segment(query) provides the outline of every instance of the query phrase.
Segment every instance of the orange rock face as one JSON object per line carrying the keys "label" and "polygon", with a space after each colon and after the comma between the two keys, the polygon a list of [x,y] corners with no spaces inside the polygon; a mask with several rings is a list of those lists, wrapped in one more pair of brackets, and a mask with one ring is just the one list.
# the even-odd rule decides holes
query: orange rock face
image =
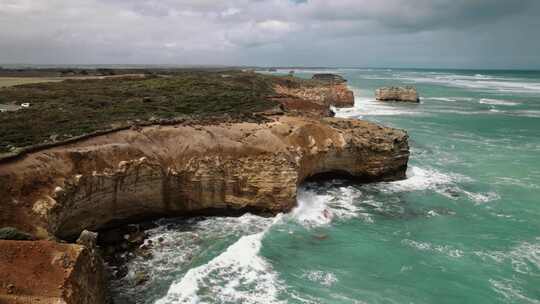
{"label": "orange rock face", "polygon": [[106,303],[105,287],[106,283],[100,258],[89,249],[83,246],[70,244],[63,244],[47,241],[0,241],[0,303],[39,303],[50,304],[54,303],[77,304],[83,304]]}
{"label": "orange rock face", "polygon": [[307,177],[326,172],[340,172],[369,181],[392,179],[404,177],[408,156],[407,134],[402,131],[383,127],[363,121],[333,118],[315,119],[301,117],[279,116],[271,122],[263,124],[251,123],[222,124],[206,126],[158,126],[122,131],[85,140],[77,143],[32,153],[21,159],[0,165],[0,180],[7,181],[0,192],[3,225],[16,227],[39,236],[76,237],[83,229],[96,230],[111,222],[123,221],[152,216],[190,215],[200,213],[248,211],[263,213],[275,213],[290,210],[295,204],[297,186]]}

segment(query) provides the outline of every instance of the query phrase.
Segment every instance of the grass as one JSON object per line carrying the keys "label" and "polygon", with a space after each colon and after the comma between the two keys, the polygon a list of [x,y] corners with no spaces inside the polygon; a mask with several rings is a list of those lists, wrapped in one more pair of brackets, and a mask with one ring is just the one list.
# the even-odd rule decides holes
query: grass
{"label": "grass", "polygon": [[61,78],[51,77],[0,77],[0,88],[7,87],[15,86],[19,85],[36,83],[51,82],[57,82],[62,80]]}
{"label": "grass", "polygon": [[15,147],[22,147],[80,136],[91,132],[129,125],[139,122],[146,122],[155,119],[169,119],[188,116],[200,118],[218,116],[226,113],[233,117],[240,117],[271,108],[277,104],[269,98],[274,94],[273,86],[277,83],[285,83],[289,85],[311,85],[310,81],[234,71],[228,72],[215,72],[191,71],[177,73],[173,76],[161,77],[152,76],[141,78],[134,77],[103,79],[67,80],[61,82],[28,84],[0,89],[0,104],[7,104],[28,102],[32,106],[17,111],[0,113],[0,153],[8,152]]}

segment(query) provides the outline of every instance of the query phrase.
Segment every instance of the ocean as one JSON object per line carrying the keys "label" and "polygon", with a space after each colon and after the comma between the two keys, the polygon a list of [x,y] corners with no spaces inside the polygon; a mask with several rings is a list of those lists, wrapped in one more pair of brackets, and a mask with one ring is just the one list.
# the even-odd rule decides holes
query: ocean
{"label": "ocean", "polygon": [[[318,71],[342,74],[355,94],[355,107],[336,110],[337,116],[362,119],[409,131],[411,154],[406,180],[362,185],[340,180],[304,184],[298,192],[298,207],[290,213],[268,218],[247,214],[238,218],[216,217],[184,219],[162,219],[148,234],[155,245],[151,259],[136,258],[130,261],[128,275],[112,285],[115,303],[369,303],[540,303],[540,72],[511,71],[366,69],[334,69],[321,71],[295,70],[297,77],[309,77]],[[373,101],[376,87],[389,85],[415,85],[421,96],[421,104],[385,103]],[[141,273],[149,278],[141,285],[135,285]],[[330,218],[323,215],[324,210],[330,210]]]}

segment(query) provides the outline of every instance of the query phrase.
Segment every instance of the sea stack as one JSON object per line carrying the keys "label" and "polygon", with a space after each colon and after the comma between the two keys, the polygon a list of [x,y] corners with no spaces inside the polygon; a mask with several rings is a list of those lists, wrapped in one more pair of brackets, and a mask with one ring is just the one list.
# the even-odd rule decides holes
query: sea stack
{"label": "sea stack", "polygon": [[419,103],[419,98],[418,93],[415,87],[409,86],[404,87],[386,87],[378,88],[375,93],[376,100],[381,101],[388,101],[409,102]]}

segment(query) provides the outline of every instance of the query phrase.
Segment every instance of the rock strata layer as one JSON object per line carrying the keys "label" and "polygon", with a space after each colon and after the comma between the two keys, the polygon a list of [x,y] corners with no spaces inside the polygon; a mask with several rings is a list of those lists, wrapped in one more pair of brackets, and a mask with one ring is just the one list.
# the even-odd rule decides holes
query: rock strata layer
{"label": "rock strata layer", "polygon": [[321,81],[319,85],[313,87],[305,86],[278,85],[274,88],[277,93],[300,101],[311,102],[327,107],[332,106],[338,107],[336,108],[350,107],[354,106],[354,96],[353,91],[349,90],[345,82],[328,83],[328,82]]}
{"label": "rock strata layer", "polygon": [[99,256],[91,249],[84,246],[72,244],[64,244],[48,241],[1,241],[0,246],[0,294],[0,303],[24,304],[28,303],[57,304],[99,304],[108,302],[107,290],[103,265]]}
{"label": "rock strata layer", "polygon": [[376,90],[375,94],[376,100],[383,101],[394,101],[409,102],[413,102],[418,103],[420,100],[416,88],[412,87],[384,87]]}
{"label": "rock strata layer", "polygon": [[49,149],[29,154],[24,158],[0,166],[1,222],[7,226],[13,226],[38,236],[68,238],[77,237],[82,230],[98,230],[112,223],[139,219],[151,216],[164,216],[249,211],[261,213],[275,213],[290,210],[295,204],[297,187],[306,178],[322,173],[346,174],[367,181],[393,180],[404,177],[409,154],[406,133],[363,121],[336,118],[314,119],[302,117],[280,116],[265,124],[249,123],[222,124],[205,126],[160,126],[146,127],[139,130],[127,130],[85,140],[78,143]]}

